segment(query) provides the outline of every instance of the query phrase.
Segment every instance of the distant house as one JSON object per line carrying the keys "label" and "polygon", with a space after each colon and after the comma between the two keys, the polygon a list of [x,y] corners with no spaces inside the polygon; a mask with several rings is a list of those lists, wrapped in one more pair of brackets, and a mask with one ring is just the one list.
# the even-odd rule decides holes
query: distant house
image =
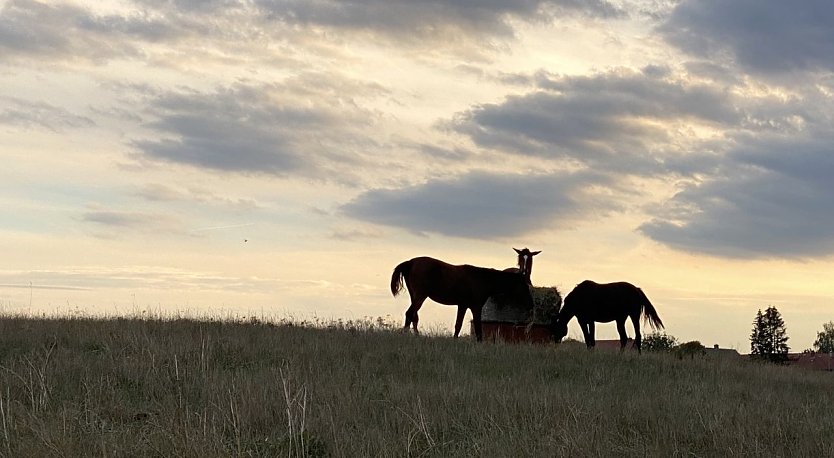
{"label": "distant house", "polygon": [[708,347],[704,349],[706,356],[711,358],[718,359],[741,359],[742,357],[737,350],[728,348],[720,348],[718,344],[715,344],[712,348],[708,348]]}
{"label": "distant house", "polygon": [[822,353],[809,352],[805,353],[789,353],[786,364],[792,367],[804,368],[805,369],[825,371],[834,372],[834,353]]}
{"label": "distant house", "polygon": [[[736,349],[720,348],[717,344],[710,348],[704,348],[704,354],[708,357],[714,359],[741,359],[742,357]],[[620,339],[612,339],[610,340],[596,340],[596,347],[608,350],[620,350]],[[633,345],[633,339],[629,338],[626,344],[625,350],[637,350]]]}

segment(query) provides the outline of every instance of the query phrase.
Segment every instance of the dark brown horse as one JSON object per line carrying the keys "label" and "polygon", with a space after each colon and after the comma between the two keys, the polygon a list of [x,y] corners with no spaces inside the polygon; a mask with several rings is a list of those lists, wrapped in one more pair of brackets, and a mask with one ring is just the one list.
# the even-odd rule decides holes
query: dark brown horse
{"label": "dark brown horse", "polygon": [[503,271],[520,273],[526,277],[528,284],[532,284],[530,277],[531,277],[533,257],[542,251],[538,251],[532,252],[526,247],[521,250],[513,248],[518,255],[517,266],[505,269]]}
{"label": "dark brown horse", "polygon": [[588,349],[595,346],[594,328],[597,321],[603,323],[615,321],[620,338],[621,350],[625,348],[628,338],[625,328],[626,318],[631,319],[635,332],[634,346],[640,351],[641,344],[640,321],[641,314],[654,330],[664,326],[654,307],[640,288],[626,282],[599,284],[589,280],[585,280],[574,288],[565,298],[563,306],[552,326],[553,336],[557,343],[566,335],[568,322],[575,316],[580,324]]}
{"label": "dark brown horse", "polygon": [[489,297],[501,295],[503,300],[511,300],[529,307],[533,306],[531,293],[525,277],[521,274],[467,265],[453,265],[428,257],[418,257],[399,264],[394,270],[391,279],[391,292],[396,297],[401,290],[404,281],[410,295],[411,303],[405,314],[405,330],[411,325],[416,333],[419,319],[418,312],[427,297],[441,304],[458,306],[454,337],[459,335],[467,308],[472,311],[474,330],[478,341],[482,340],[481,323],[481,314],[483,306]]}

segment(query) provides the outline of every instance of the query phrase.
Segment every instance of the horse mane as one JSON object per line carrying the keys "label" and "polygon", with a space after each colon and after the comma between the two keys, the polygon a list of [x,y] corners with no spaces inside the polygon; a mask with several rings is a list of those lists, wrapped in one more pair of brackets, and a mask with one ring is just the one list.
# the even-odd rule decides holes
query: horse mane
{"label": "horse mane", "polygon": [[579,304],[583,302],[584,296],[588,293],[587,288],[597,285],[599,284],[590,280],[584,280],[579,284],[565,296],[563,303],[558,315],[559,319],[569,319],[576,315],[576,309]]}

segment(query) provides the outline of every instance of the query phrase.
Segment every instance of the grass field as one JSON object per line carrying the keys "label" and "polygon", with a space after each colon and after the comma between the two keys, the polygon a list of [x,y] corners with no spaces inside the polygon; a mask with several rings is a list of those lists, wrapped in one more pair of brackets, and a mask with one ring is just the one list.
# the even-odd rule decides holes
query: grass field
{"label": "grass field", "polygon": [[580,345],[542,346],[477,343],[467,339],[405,335],[370,322],[332,324],[329,328],[254,322],[197,321],[182,319],[44,319],[0,317],[0,455],[9,457],[30,456],[393,456],[574,456],[834,456],[834,374],[741,363],[675,359],[667,355],[587,351]]}

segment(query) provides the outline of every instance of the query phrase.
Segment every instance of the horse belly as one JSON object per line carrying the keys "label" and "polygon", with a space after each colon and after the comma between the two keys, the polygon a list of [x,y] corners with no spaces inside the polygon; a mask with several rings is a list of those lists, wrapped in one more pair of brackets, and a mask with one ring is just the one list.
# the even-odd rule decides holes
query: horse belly
{"label": "horse belly", "polygon": [[593,312],[589,311],[584,313],[577,313],[577,317],[579,317],[587,321],[592,321],[602,323],[606,323],[610,322],[615,321],[619,318],[618,314],[608,312],[604,311],[597,311]]}
{"label": "horse belly", "polygon": [[618,318],[615,317],[610,315],[599,315],[594,318],[594,321],[602,323],[606,323],[614,321]]}
{"label": "horse belly", "polygon": [[430,294],[429,298],[435,302],[445,305],[461,305],[464,301],[460,295],[450,294],[436,294]]}

